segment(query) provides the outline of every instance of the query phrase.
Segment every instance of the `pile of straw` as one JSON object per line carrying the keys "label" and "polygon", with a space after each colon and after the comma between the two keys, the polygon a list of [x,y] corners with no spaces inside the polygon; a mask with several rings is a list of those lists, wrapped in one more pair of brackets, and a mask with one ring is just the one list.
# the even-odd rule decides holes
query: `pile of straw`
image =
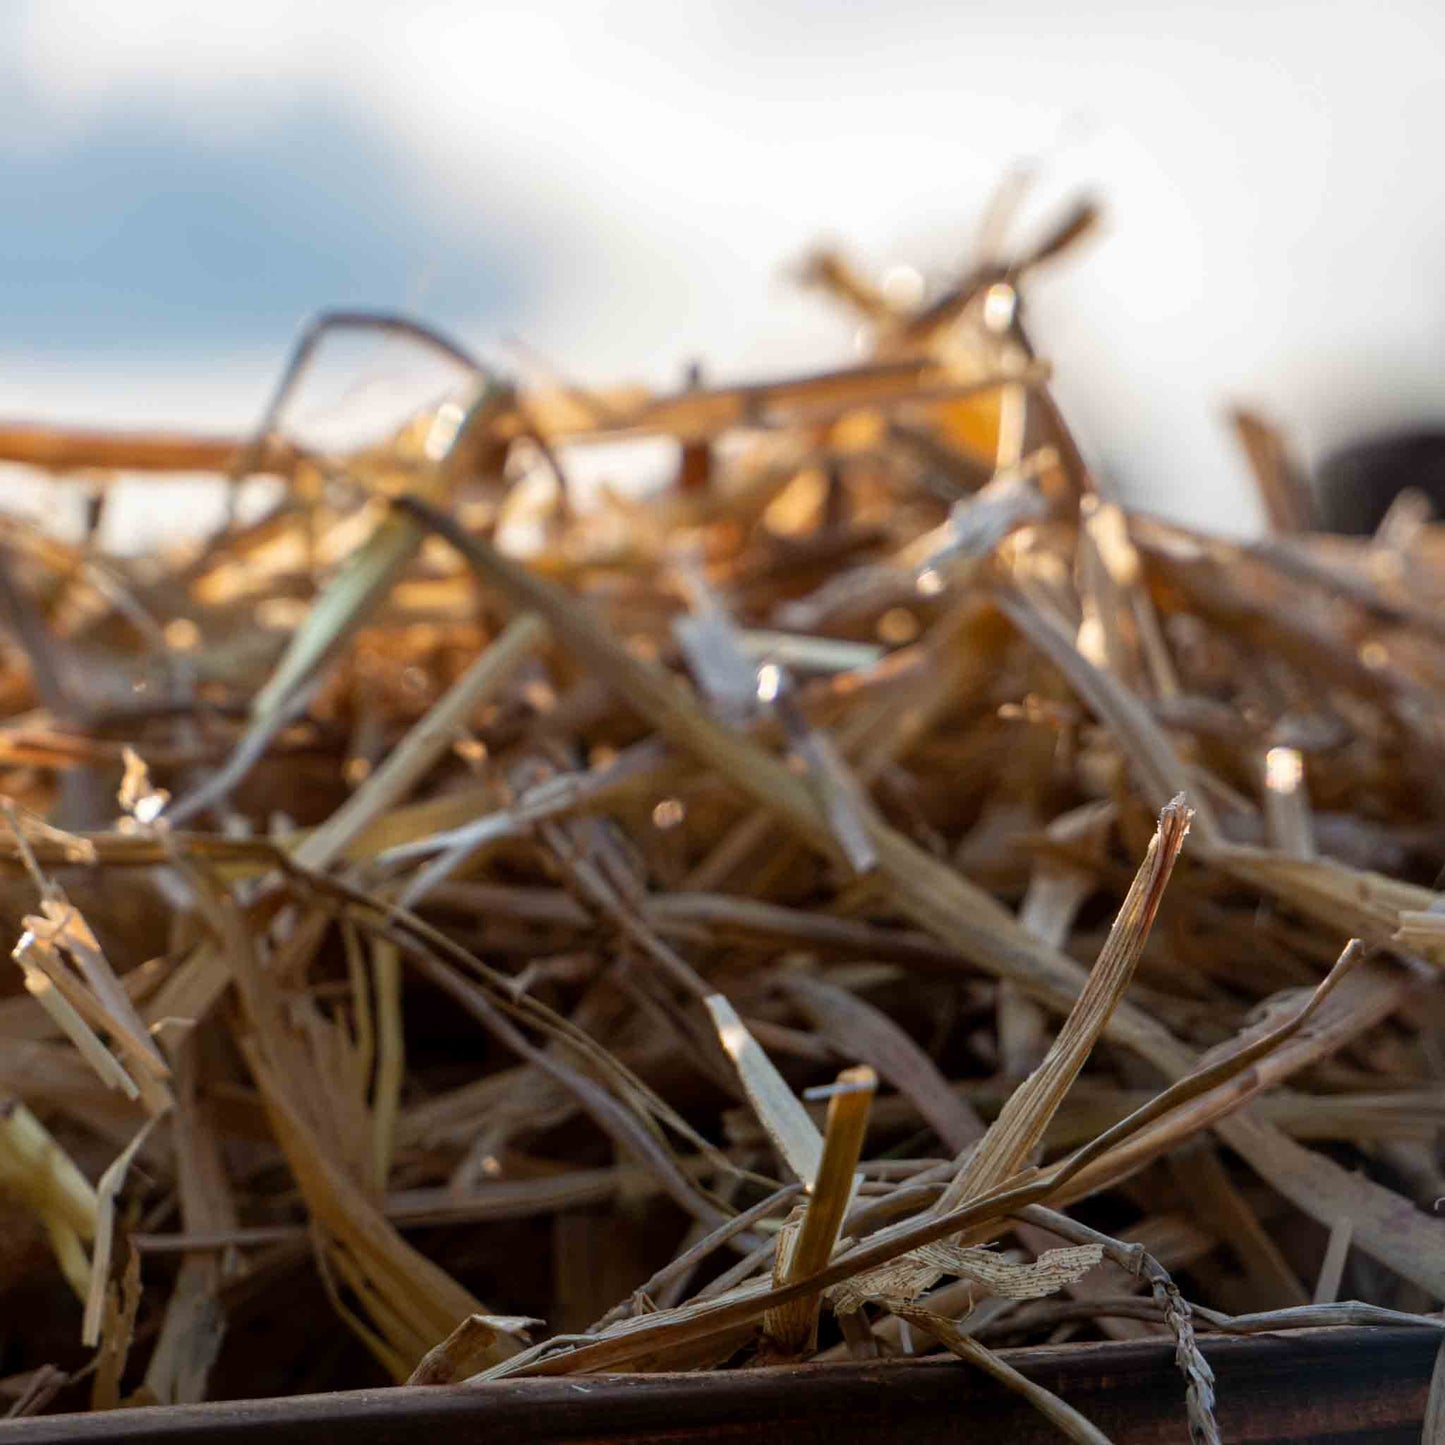
{"label": "pile of straw", "polygon": [[[1440,1169],[1445,735],[1445,542],[1408,504],[1363,543],[1304,534],[1305,499],[1261,462],[1276,533],[1258,545],[1229,544],[1125,512],[1100,496],[1055,406],[1020,319],[1029,278],[1088,229],[1086,206],[1030,247],[983,251],[931,300],[902,308],[836,254],[815,255],[806,274],[865,326],[873,354],[827,375],[673,394],[517,386],[411,322],[346,315],[308,332],[252,442],[0,428],[0,456],[92,490],[88,535],[65,541],[12,515],[0,523],[2,888],[14,960],[0,1005],[0,1295],[11,1413],[542,1373],[687,1369],[947,1350],[1027,1391],[1076,1440],[1098,1432],[998,1358],[997,1343],[1172,1334],[1195,1438],[1214,1439],[1211,1379],[1196,1332],[1412,1320],[1445,1299]],[[286,406],[330,329],[374,324],[446,352],[466,387],[379,446],[325,455],[285,439]],[[282,479],[272,510],[184,550],[117,559],[95,545],[108,484],[134,470]],[[579,453],[641,436],[676,444],[676,485],[652,496],[568,484]]]}

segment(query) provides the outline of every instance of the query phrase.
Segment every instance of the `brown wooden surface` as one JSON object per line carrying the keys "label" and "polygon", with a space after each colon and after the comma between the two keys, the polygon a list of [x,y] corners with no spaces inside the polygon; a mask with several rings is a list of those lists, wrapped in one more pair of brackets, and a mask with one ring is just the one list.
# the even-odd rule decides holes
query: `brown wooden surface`
{"label": "brown wooden surface", "polygon": [[[264,1439],[268,1445],[419,1445],[561,1441],[784,1442],[793,1445],[943,1445],[963,1439],[1024,1445],[1061,1438],[1025,1402],[956,1361],[893,1361],[685,1375],[648,1375],[517,1380],[482,1386],[387,1390],[35,1419],[0,1425],[3,1445],[56,1445],[64,1440],[178,1445]],[[1208,1339],[1204,1348],[1217,1375],[1220,1429],[1231,1445],[1270,1441],[1330,1442],[1334,1445],[1383,1445],[1418,1441],[1439,1333],[1422,1328],[1301,1331],[1290,1335]],[[1172,1363],[1172,1342],[1134,1341],[1005,1351],[1010,1362],[1078,1407],[1119,1445],[1187,1441],[1182,1380]]]}

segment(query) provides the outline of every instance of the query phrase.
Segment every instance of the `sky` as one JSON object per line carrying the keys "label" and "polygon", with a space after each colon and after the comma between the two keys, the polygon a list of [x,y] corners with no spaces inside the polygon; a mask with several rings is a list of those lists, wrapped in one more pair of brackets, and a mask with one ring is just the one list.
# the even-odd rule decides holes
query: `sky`
{"label": "sky", "polygon": [[[232,428],[253,420],[297,326],[320,308],[360,305],[412,311],[512,369],[526,369],[514,337],[576,379],[675,382],[696,358],[718,379],[836,363],[851,354],[851,326],[787,275],[819,237],[840,241],[876,272],[905,263],[937,280],[965,258],[987,192],[1009,165],[1031,162],[1040,176],[1024,230],[1082,189],[1100,196],[1109,217],[1102,239],[1035,287],[1030,314],[1037,348],[1055,363],[1058,393],[1104,481],[1127,501],[1227,531],[1250,530],[1259,518],[1220,412],[1229,400],[1250,399],[1283,422],[1307,458],[1371,427],[1445,415],[1445,190],[1434,155],[1441,132],[1445,7],[1407,3],[1136,4],[1111,0],[823,5],[816,0],[534,5],[253,0],[221,8],[167,0],[6,0],[0,25],[0,417]],[[331,389],[355,379],[363,402],[408,376],[396,346],[371,344],[335,355]],[[321,377],[312,411],[335,403]]]}

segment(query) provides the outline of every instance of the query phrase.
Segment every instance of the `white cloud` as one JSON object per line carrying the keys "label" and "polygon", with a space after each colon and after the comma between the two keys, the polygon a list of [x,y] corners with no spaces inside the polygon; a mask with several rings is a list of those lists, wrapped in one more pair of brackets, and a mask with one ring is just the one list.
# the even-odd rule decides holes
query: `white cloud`
{"label": "white cloud", "polygon": [[1437,257],[1445,210],[1428,151],[1441,121],[1435,74],[1445,22],[1429,5],[1078,5],[1062,0],[985,7],[915,3],[838,7],[802,0],[695,5],[496,5],[260,0],[224,7],[141,0],[121,6],[40,0],[10,10],[32,140],[146,106],[203,135],[259,125],[313,98],[360,108],[387,128],[411,160],[415,203],[459,226],[502,225],[549,281],[506,325],[586,375],[625,371],[667,376],[694,355],[715,357],[722,369],[795,363],[839,345],[845,329],[776,284],[777,269],[822,230],[856,244],[870,260],[941,264],[965,243],[983,191],[1019,155],[1055,149],[1046,195],[1095,182],[1114,207],[1109,241],[1041,290],[1034,313],[1041,343],[1058,358],[1061,389],[1099,453],[1135,497],[1231,525],[1245,517],[1237,462],[1214,414],[1227,396],[1258,395],[1318,446],[1364,416],[1436,402],[1445,276]]}

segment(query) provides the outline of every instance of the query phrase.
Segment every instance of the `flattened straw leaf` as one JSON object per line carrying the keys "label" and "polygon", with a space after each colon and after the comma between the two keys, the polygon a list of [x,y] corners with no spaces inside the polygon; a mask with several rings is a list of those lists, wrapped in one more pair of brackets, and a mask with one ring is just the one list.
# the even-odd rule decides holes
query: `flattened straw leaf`
{"label": "flattened straw leaf", "polygon": [[95,1191],[80,1170],[30,1110],[18,1100],[0,1097],[0,1188],[22,1201],[44,1226],[63,1274],[80,1300],[86,1301],[90,1285],[90,1267],[82,1244],[95,1238],[98,1208]]}
{"label": "flattened straw leaf", "polygon": [[846,1280],[832,1292],[836,1308],[844,1312],[855,1311],[872,1298],[891,1306],[896,1302],[909,1303],[942,1275],[953,1275],[977,1287],[977,1295],[1022,1300],[1043,1298],[1073,1283],[1098,1264],[1103,1256],[1099,1245],[1086,1245],[1042,1251],[1034,1261],[1012,1261],[988,1249],[959,1247],[945,1242],[922,1246],[895,1263],[896,1267]]}
{"label": "flattened straw leaf", "polygon": [[95,1237],[82,1331],[82,1344],[94,1348],[100,1342],[102,1319],[109,1277],[113,1240],[115,1201],[125,1182],[131,1162],[157,1122],[154,1117],[145,1121],[126,1147],[103,1173],[96,1190],[97,1203]]}
{"label": "flattened straw leaf", "polygon": [[[1067,862],[1046,857],[1036,861],[1018,915],[1020,925],[1049,946],[1061,949],[1067,944],[1077,912],[1098,884],[1094,873]],[[1004,1075],[1024,1075],[1038,1064],[1047,1048],[1046,1020],[1038,1003],[1023,993],[1017,985],[1006,980],[999,985],[998,1026],[1000,1060]],[[1101,850],[1116,810],[1108,803],[1085,805],[1055,819],[1045,832],[1052,841],[1093,844]]]}
{"label": "flattened straw leaf", "polygon": [[888,1015],[852,993],[824,980],[790,972],[782,981],[784,990],[809,1018],[815,1028],[841,1054],[862,1059],[916,1104],[922,1117],[955,1154],[981,1138],[986,1127],[970,1104],[955,1091],[925,1052]]}
{"label": "flattened straw leaf", "polygon": [[461,1321],[448,1337],[425,1355],[405,1383],[409,1386],[427,1386],[452,1384],[468,1377],[491,1362],[487,1359],[501,1334],[527,1344],[529,1328],[543,1324],[541,1320],[528,1317],[492,1316],[473,1314]]}
{"label": "flattened straw leaf", "polygon": [[425,530],[405,515],[394,513],[383,516],[366,541],[350,557],[318,599],[292,639],[266,686],[256,694],[251,707],[249,726],[226,765],[192,793],[176,801],[169,817],[176,826],[221,801],[243,778],[279,731],[303,710],[324,669],[387,594],[421,545]]}
{"label": "flattened straw leaf", "polygon": [[318,598],[266,685],[256,695],[250,711],[254,727],[285,711],[288,703],[339,650],[393,585],[420,545],[423,530],[400,515],[384,515],[366,541],[360,546]]}
{"label": "flattened straw leaf", "polygon": [[732,1061],[754,1112],[791,1172],[808,1188],[815,1186],[823,1156],[824,1141],[806,1110],[759,1045],[726,997],[715,993],[704,1000],[724,1050]]}
{"label": "flattened straw leaf", "polygon": [[1100,1264],[1103,1248],[1096,1244],[1084,1244],[1062,1249],[1044,1250],[1032,1261],[1016,1262],[1003,1259],[987,1249],[962,1248],[942,1242],[922,1247],[920,1254],[950,1274],[976,1283],[993,1295],[1014,1299],[1033,1299],[1047,1296],[1080,1279],[1086,1272]]}

